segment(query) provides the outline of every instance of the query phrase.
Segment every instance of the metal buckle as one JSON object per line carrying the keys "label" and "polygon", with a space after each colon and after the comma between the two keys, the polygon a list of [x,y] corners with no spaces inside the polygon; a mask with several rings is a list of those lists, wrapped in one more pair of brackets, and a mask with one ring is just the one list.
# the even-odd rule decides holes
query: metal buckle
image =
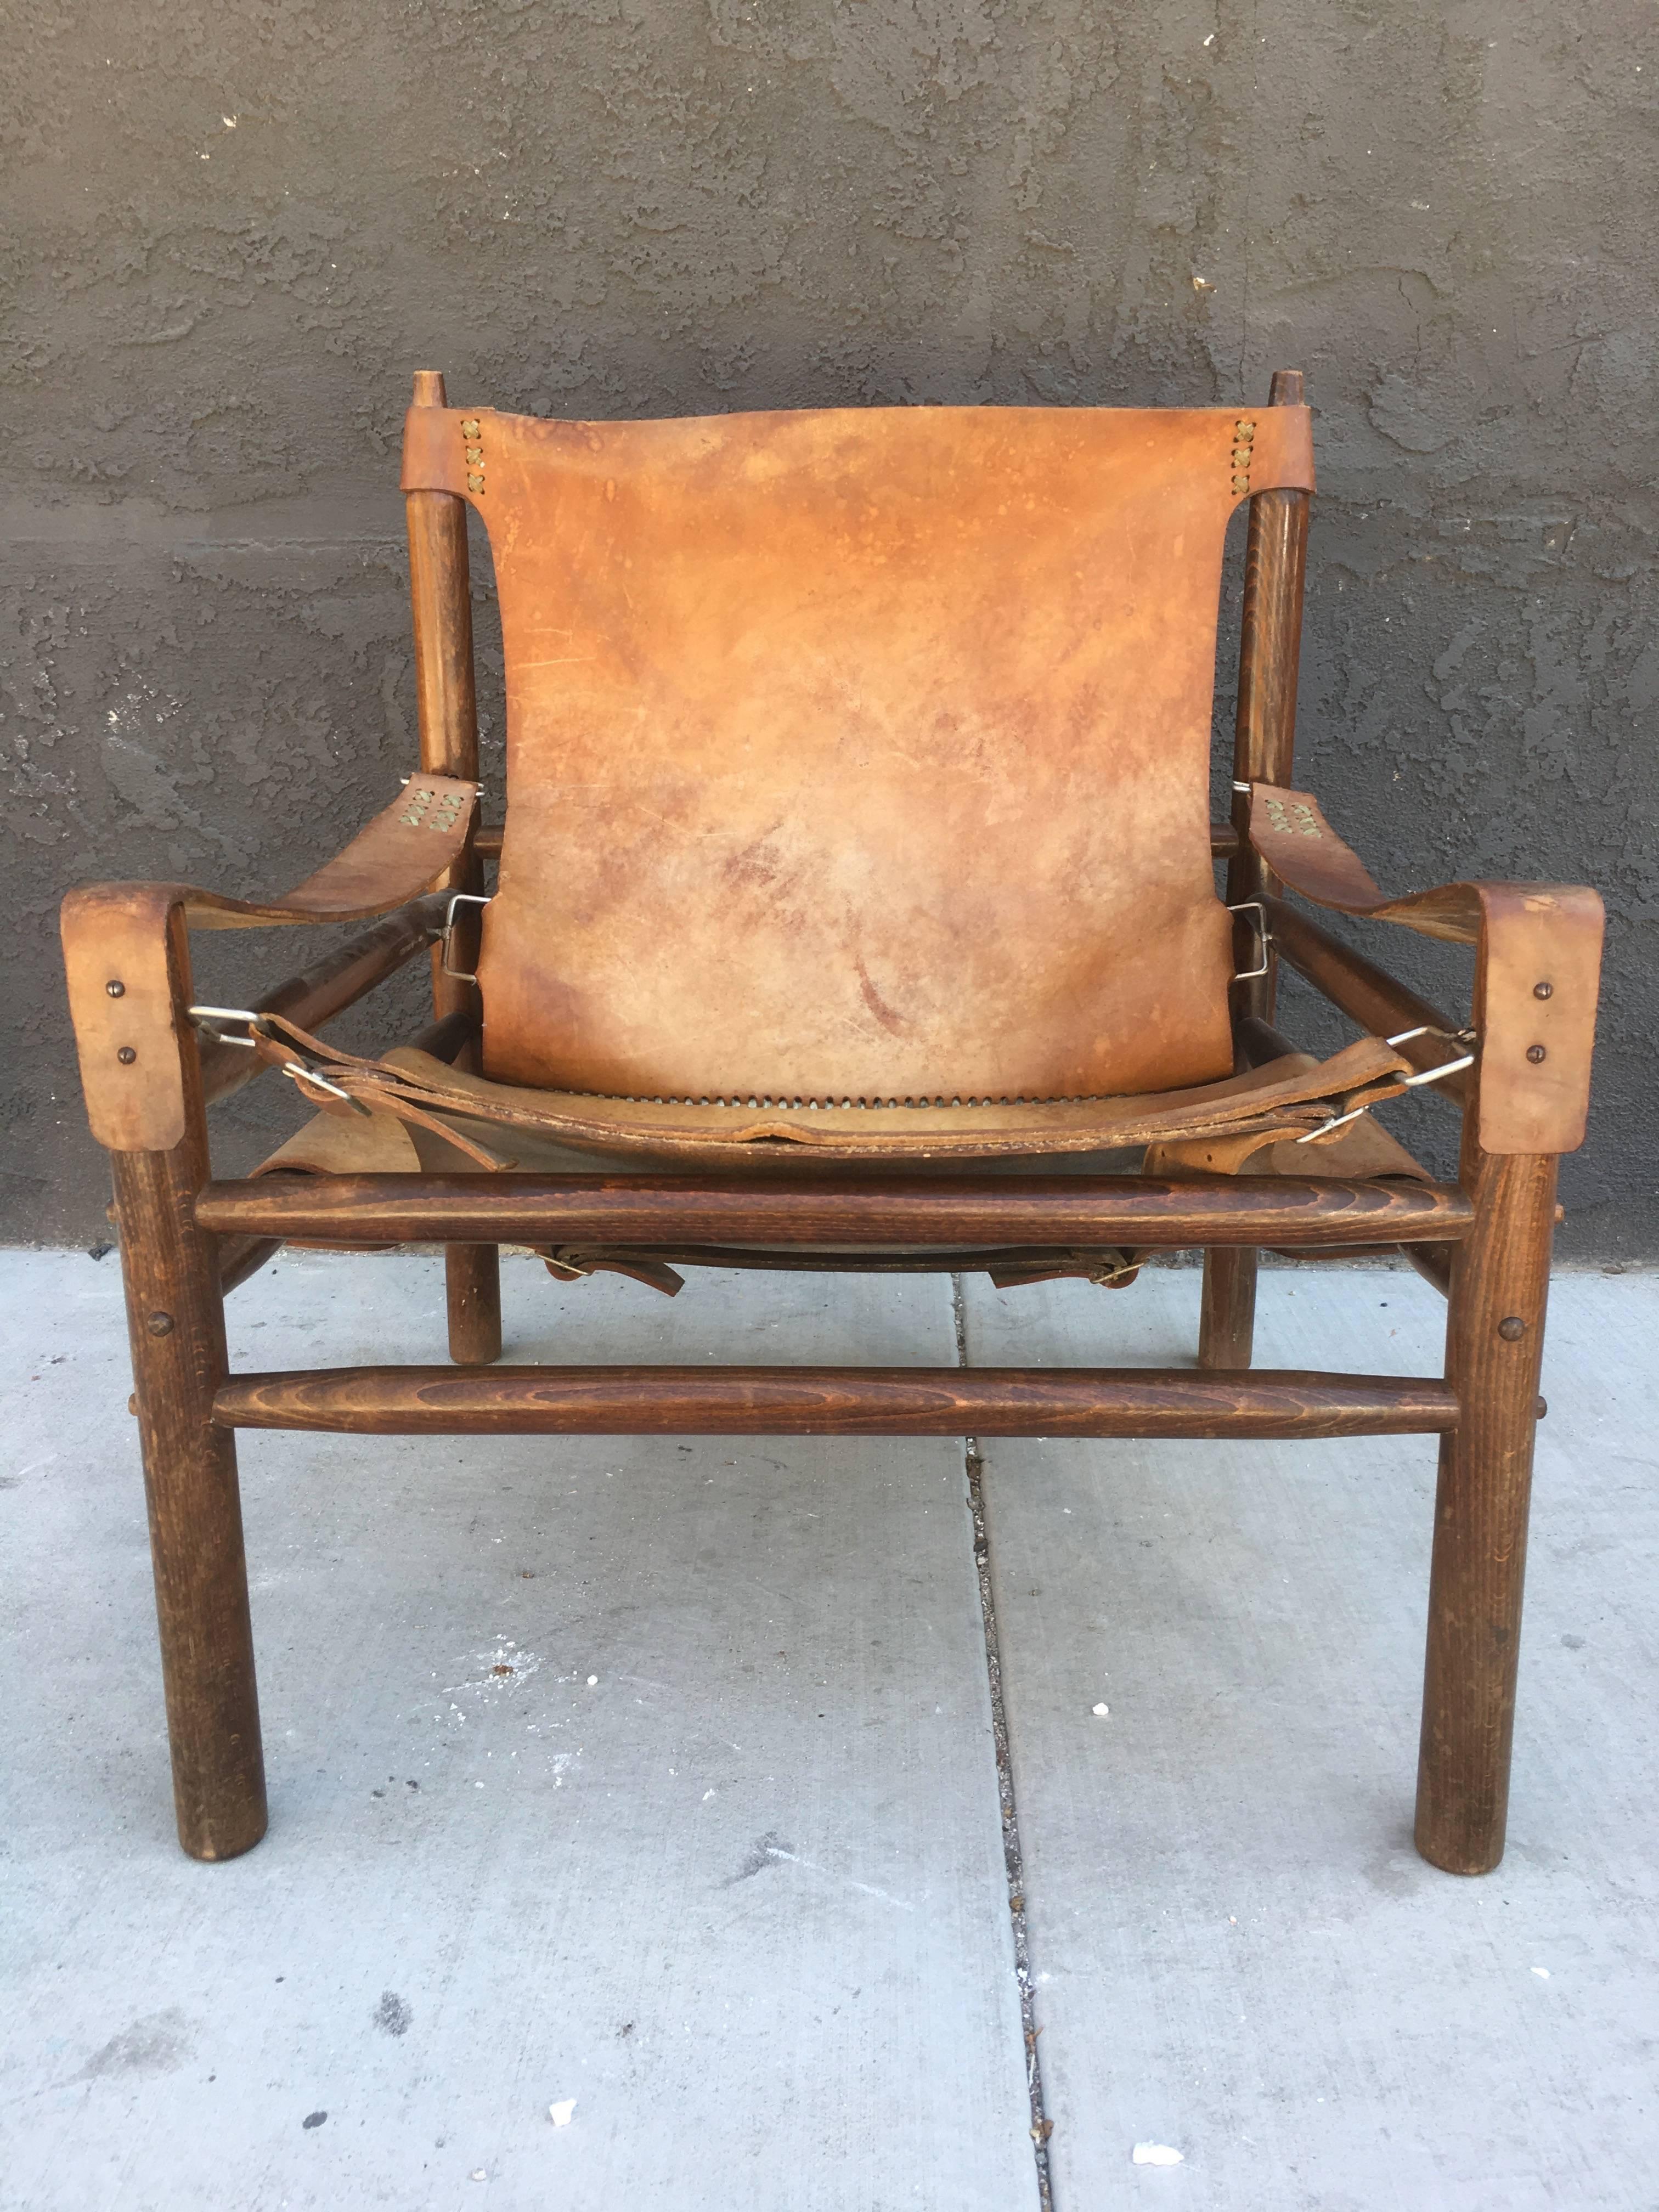
{"label": "metal buckle", "polygon": [[[1401,1079],[1402,1091],[1430,1084],[1473,1066],[1475,1057],[1471,1050],[1437,1066]],[[1446,1032],[1426,1024],[1386,1038],[1384,1042],[1393,1048],[1427,1034],[1445,1037],[1453,1042],[1474,1043],[1475,1031]],[[1305,1144],[1360,1117],[1370,1108],[1363,1107],[1331,1119],[1294,1139],[1297,1144]]]}
{"label": "metal buckle", "polygon": [[449,898],[444,925],[439,934],[441,946],[441,972],[448,977],[477,984],[477,977],[475,972],[456,970],[451,966],[449,955],[456,908],[460,903],[473,903],[483,908],[492,902],[493,895],[455,893]]}
{"label": "metal buckle", "polygon": [[1231,980],[1236,982],[1267,975],[1269,968],[1268,948],[1273,940],[1267,924],[1264,903],[1259,900],[1252,900],[1228,906],[1227,912],[1235,915],[1254,911],[1256,917],[1255,926],[1261,964],[1249,969],[1237,971]]}

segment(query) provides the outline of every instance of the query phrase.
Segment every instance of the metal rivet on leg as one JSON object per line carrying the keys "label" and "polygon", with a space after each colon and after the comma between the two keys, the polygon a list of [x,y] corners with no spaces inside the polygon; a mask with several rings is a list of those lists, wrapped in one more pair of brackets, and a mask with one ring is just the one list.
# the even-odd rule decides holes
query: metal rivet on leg
{"label": "metal rivet on leg", "polygon": [[1500,1337],[1507,1341],[1516,1341],[1525,1334],[1526,1323],[1521,1316],[1510,1316],[1501,1320],[1498,1326],[1498,1332]]}
{"label": "metal rivet on leg", "polygon": [[149,1333],[160,1338],[172,1332],[175,1325],[173,1316],[164,1311],[156,1311],[149,1315],[146,1324]]}
{"label": "metal rivet on leg", "polygon": [[136,1049],[129,1046],[124,1046],[118,1050],[118,1060],[123,1065],[130,1066],[135,1062],[137,1057]]}
{"label": "metal rivet on leg", "polygon": [[1527,1049],[1526,1057],[1528,1061],[1535,1065],[1543,1062],[1547,1057],[1547,1049],[1543,1045],[1534,1043]]}
{"label": "metal rivet on leg", "polygon": [[1544,1396],[1539,1395],[1535,1401],[1536,1418],[1542,1420],[1547,1414],[1547,1401]]}
{"label": "metal rivet on leg", "polygon": [[1534,985],[1533,996],[1540,1000],[1547,1000],[1553,996],[1553,984],[1547,981],[1541,981]]}
{"label": "metal rivet on leg", "polygon": [[113,999],[118,999],[125,995],[125,983],[118,980],[110,980],[106,986],[106,994]]}

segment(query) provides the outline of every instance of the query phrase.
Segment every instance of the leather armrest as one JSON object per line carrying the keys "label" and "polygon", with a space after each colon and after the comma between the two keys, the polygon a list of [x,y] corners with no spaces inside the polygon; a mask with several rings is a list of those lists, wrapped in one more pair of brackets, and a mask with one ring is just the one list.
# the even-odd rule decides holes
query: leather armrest
{"label": "leather armrest", "polygon": [[1477,948],[1474,1022],[1480,1037],[1476,1133],[1482,1149],[1493,1153],[1559,1153],[1577,1149],[1585,1130],[1604,921],[1602,901],[1589,887],[1468,880],[1391,900],[1376,884],[1356,854],[1334,831],[1310,793],[1257,783],[1251,788],[1249,835],[1252,848],[1285,885],[1316,904],[1360,917],[1390,921],[1421,933]]}
{"label": "leather armrest", "polygon": [[477,787],[454,779],[422,773],[337,855],[287,895],[267,902],[240,900],[178,883],[115,883],[80,887],[64,900],[61,927],[70,1006],[88,1118],[97,1141],[116,1151],[167,1150],[182,1139],[185,1127],[183,1012],[190,1000],[186,928],[232,929],[367,920],[398,908],[431,887],[464,854],[477,809]]}

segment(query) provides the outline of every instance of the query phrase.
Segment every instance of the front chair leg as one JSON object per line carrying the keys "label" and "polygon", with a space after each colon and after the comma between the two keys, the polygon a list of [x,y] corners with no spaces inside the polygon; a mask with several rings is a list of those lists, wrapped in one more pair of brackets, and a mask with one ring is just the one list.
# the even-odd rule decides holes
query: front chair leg
{"label": "front chair leg", "polygon": [[1473,1875],[1494,1869],[1504,1854],[1531,1477],[1558,1167],[1555,1157],[1476,1155],[1465,1176],[1476,1206],[1475,1227],[1453,1257],[1448,1325],[1447,1376],[1459,1395],[1459,1426],[1442,1439],[1436,1505],[1415,1839],[1423,1857],[1446,1871]]}
{"label": "front chair leg", "polygon": [[223,1310],[215,1241],[195,1225],[192,1204],[199,1182],[189,1140],[171,1152],[112,1153],[116,1201],[148,1505],[178,1829],[185,1851],[203,1861],[228,1859],[249,1850],[266,1832],[267,1811],[235,1454],[232,1434],[211,1425],[212,1401],[227,1369]]}
{"label": "front chair leg", "polygon": [[446,1246],[446,1281],[449,1350],[452,1362],[464,1365],[489,1364],[499,1359],[502,1348],[499,1248],[493,1244],[452,1244]]}
{"label": "front chair leg", "polygon": [[1198,1365],[1203,1370],[1246,1370],[1251,1365],[1257,1276],[1257,1253],[1247,1248],[1211,1248],[1204,1253]]}

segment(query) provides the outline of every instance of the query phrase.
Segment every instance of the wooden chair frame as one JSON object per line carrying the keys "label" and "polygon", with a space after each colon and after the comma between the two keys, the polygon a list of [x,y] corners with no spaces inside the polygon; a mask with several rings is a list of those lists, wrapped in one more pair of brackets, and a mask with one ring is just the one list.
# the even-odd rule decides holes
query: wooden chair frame
{"label": "wooden chair frame", "polygon": [[[168,1145],[118,1143],[111,1152],[152,1542],[179,1831],[185,1851],[209,1861],[235,1856],[259,1840],[267,1816],[233,1431],[244,1425],[396,1433],[837,1433],[1304,1437],[1418,1431],[1440,1437],[1416,1837],[1431,1863],[1465,1875],[1496,1867],[1504,1846],[1531,1465],[1555,1197],[1555,1156],[1483,1152],[1475,1133],[1476,1073],[1439,1088],[1466,1115],[1459,1180],[1452,1185],[1254,1176],[1161,1182],[1133,1176],[660,1175],[350,1176],[213,1182],[204,1109],[258,1069],[192,1030],[186,911],[177,898],[163,912],[167,1012],[177,1060],[149,1078],[183,1090],[184,1132]],[[933,1248],[924,1267],[1092,1247],[1204,1249],[1199,1371],[509,1367],[490,1371],[501,1347],[497,1247],[571,1239],[666,1251],[769,1245],[778,1265],[825,1265],[824,1243]],[[1291,1049],[1273,1029],[1276,957],[1284,957],[1339,1008],[1372,1030],[1457,1026],[1281,899],[1279,884],[1249,841],[1249,787],[1291,781],[1309,499],[1304,491],[1267,489],[1250,501],[1231,821],[1212,826],[1230,904],[1263,900],[1273,932],[1265,973],[1236,987],[1235,1026],[1241,1066]],[[228,1372],[222,1298],[288,1238],[444,1244],[452,1369],[394,1368],[237,1378]],[[1258,1249],[1309,1254],[1401,1249],[1449,1298],[1444,1376],[1412,1379],[1249,1371]],[[478,772],[465,511],[459,497],[422,490],[407,495],[422,771],[471,782]],[[343,1010],[433,941],[441,901],[416,899],[259,1002],[309,1030]],[[434,1050],[464,1049],[475,1022],[471,985],[452,978],[434,953]],[[500,831],[479,830],[437,886],[477,892]],[[106,1044],[92,1035],[103,1010],[82,994],[75,1001],[83,1064]],[[1301,377],[1280,373],[1271,404],[1299,404]],[[444,404],[442,379],[422,373],[416,404]]]}

